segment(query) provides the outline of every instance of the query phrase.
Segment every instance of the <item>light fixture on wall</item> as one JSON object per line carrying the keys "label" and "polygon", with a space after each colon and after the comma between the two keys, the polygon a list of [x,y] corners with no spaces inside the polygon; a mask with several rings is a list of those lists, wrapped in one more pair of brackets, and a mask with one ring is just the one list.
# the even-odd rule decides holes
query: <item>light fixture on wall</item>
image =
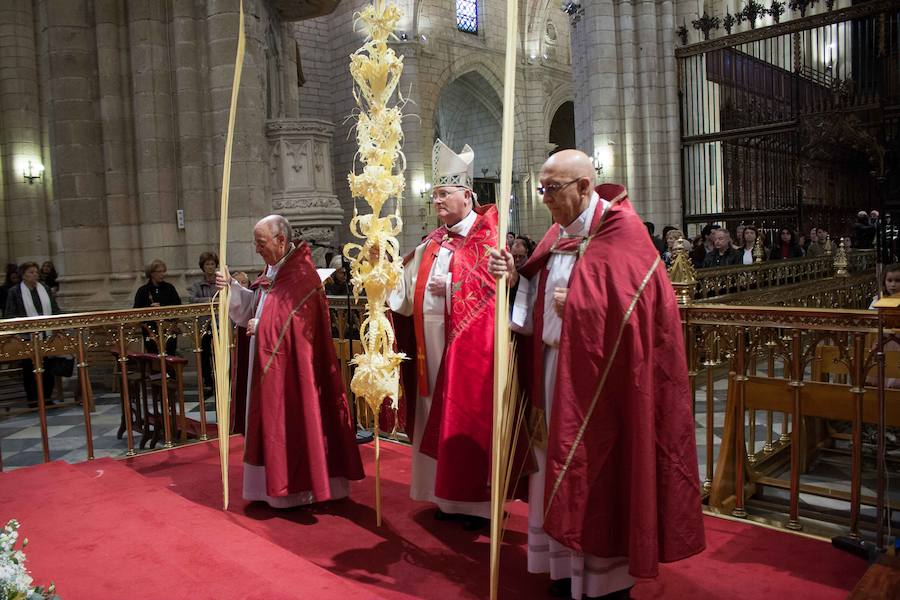
{"label": "light fixture on wall", "polygon": [[591,159],[595,171],[598,178],[603,175],[604,166],[601,158],[595,153],[595,155]]}
{"label": "light fixture on wall", "polygon": [[408,34],[404,31],[400,31],[397,35],[400,41],[408,41]]}
{"label": "light fixture on wall", "polygon": [[425,196],[430,194],[432,187],[431,183],[421,181],[417,181],[414,185],[414,192],[419,194],[423,200],[427,197]]}
{"label": "light fixture on wall", "polygon": [[23,180],[29,184],[33,184],[35,180],[39,180],[42,178],[42,174],[44,170],[44,166],[40,163],[34,163],[33,161],[29,160],[23,170]]}
{"label": "light fixture on wall", "polygon": [[591,160],[598,178],[603,176],[604,170],[609,168],[613,160],[613,142],[610,141],[605,144],[602,144],[596,148],[592,157]]}

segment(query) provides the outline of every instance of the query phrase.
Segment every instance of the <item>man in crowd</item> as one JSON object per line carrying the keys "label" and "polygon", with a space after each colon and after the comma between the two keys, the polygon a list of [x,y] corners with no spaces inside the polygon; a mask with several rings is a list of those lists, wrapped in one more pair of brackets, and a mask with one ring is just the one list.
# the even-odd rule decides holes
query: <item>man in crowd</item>
{"label": "man in crowd", "polygon": [[404,278],[390,299],[391,309],[403,316],[412,316],[415,333],[415,348],[401,348],[415,360],[415,387],[407,381],[407,407],[413,445],[411,498],[436,503],[438,520],[460,520],[466,529],[475,530],[484,526],[490,513],[489,491],[491,450],[493,354],[493,326],[496,284],[487,269],[486,247],[496,245],[498,216],[494,205],[484,208],[474,206],[476,198],[472,190],[474,153],[468,145],[458,155],[438,139],[432,151],[433,183],[432,201],[442,225],[426,236],[404,268]]}
{"label": "man in crowd", "polygon": [[517,274],[509,251],[491,251],[490,270],[496,276],[509,275],[508,285],[518,285],[512,325],[518,332],[533,335],[533,376],[529,391],[534,410],[544,410],[548,430],[546,451],[535,448],[539,468],[529,485],[528,571],[550,573],[552,594],[559,597],[626,599],[635,577],[652,577],[658,574],[658,563],[683,559],[705,548],[691,400],[679,311],[665,268],[621,186],[608,184],[593,188],[594,170],[589,156],[577,150],[566,150],[551,156],[541,169],[539,193],[555,221],[528,262]]}
{"label": "man in crowd", "polygon": [[[865,249],[873,248],[876,231],[876,223],[870,219],[870,214],[863,210],[858,212],[856,221],[853,226],[852,244],[854,248]],[[850,247],[846,243],[845,246]]]}
{"label": "man in crowd", "polygon": [[711,234],[714,248],[712,252],[707,253],[702,266],[703,268],[729,266],[737,263],[738,257],[732,246],[729,232],[724,228],[715,229]]}
{"label": "man in crowd", "polygon": [[221,272],[217,274],[217,286],[231,288],[229,315],[239,326],[246,327],[250,342],[248,366],[246,373],[236,373],[237,378],[246,377],[246,423],[243,494],[246,500],[263,501],[276,508],[285,508],[345,497],[349,494],[349,480],[362,479],[364,475],[351,421],[348,404],[332,343],[327,302],[307,244],[290,240],[290,225],[281,215],[270,215],[257,223],[253,231],[256,251],[267,264],[265,272],[248,289]]}
{"label": "man in crowd", "polygon": [[816,240],[811,243],[806,252],[806,257],[809,258],[825,256],[828,252],[831,243],[830,241],[828,232],[821,228],[816,228]]}

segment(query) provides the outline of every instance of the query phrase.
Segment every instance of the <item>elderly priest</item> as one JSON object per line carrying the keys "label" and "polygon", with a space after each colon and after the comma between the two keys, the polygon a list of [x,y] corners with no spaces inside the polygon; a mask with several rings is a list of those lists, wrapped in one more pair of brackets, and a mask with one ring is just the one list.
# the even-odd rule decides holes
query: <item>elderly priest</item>
{"label": "elderly priest", "polygon": [[582,598],[627,599],[635,577],[656,577],[659,562],[681,560],[705,548],[691,401],[679,311],[668,276],[639,216],[633,209],[622,186],[609,184],[593,187],[594,170],[589,156],[572,149],[552,155],[541,168],[539,191],[555,222],[518,274],[508,251],[492,251],[491,272],[498,276],[509,272],[508,284],[518,284],[512,327],[533,337],[533,379],[529,384],[533,409],[544,412],[548,430],[546,450],[536,450],[540,470],[531,477],[529,497],[528,570],[550,575],[552,596]]}
{"label": "elderly priest", "polygon": [[266,263],[266,271],[247,289],[221,272],[217,277],[217,286],[231,286],[230,317],[239,325],[247,328],[250,339],[249,364],[246,373],[236,373],[236,377],[247,377],[246,420],[243,495],[246,500],[263,501],[276,508],[285,508],[349,496],[349,480],[359,480],[364,476],[344,388],[332,343],[327,302],[319,276],[312,262],[309,246],[303,242],[290,242],[290,223],[281,215],[271,215],[257,222],[253,232],[256,251]]}

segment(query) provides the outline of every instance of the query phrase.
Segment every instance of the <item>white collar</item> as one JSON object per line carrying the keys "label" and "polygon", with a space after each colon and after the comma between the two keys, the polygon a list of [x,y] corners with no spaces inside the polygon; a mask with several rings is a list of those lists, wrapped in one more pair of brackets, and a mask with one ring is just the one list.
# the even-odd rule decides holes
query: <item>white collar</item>
{"label": "white collar", "polygon": [[465,238],[477,218],[477,214],[474,209],[471,209],[467,216],[452,226],[446,226],[449,231],[460,235]]}
{"label": "white collar", "polygon": [[278,271],[287,259],[292,253],[295,249],[295,245],[291,242],[289,246],[288,250],[284,256],[274,265],[267,265],[266,274],[267,278],[272,279],[276,276]]}
{"label": "white collar", "polygon": [[596,192],[592,192],[591,198],[588,207],[571,223],[563,228],[564,235],[573,237],[578,236],[584,236],[588,235],[593,218],[598,204],[602,204],[604,210],[610,204],[605,200],[601,199]]}

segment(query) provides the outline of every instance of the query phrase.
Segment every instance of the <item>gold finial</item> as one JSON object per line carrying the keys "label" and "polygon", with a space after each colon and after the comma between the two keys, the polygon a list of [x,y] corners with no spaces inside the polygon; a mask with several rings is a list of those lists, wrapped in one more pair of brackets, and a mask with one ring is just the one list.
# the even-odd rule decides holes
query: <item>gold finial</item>
{"label": "gold finial", "polygon": [[762,239],[760,235],[757,236],[752,253],[753,261],[755,263],[761,263],[764,259],[765,255],[762,243]]}
{"label": "gold finial", "polygon": [[684,306],[690,305],[693,299],[693,294],[696,282],[695,272],[685,247],[685,239],[679,238],[675,245],[674,253],[675,257],[671,265],[668,270],[669,275],[673,285],[679,305]]}
{"label": "gold finial", "polygon": [[843,241],[841,241],[835,254],[834,260],[835,276],[838,277],[848,277],[848,259]]}
{"label": "gold finial", "polygon": [[826,235],[826,240],[824,250],[826,255],[830,255],[833,254],[833,244],[830,238],[830,235]]}

